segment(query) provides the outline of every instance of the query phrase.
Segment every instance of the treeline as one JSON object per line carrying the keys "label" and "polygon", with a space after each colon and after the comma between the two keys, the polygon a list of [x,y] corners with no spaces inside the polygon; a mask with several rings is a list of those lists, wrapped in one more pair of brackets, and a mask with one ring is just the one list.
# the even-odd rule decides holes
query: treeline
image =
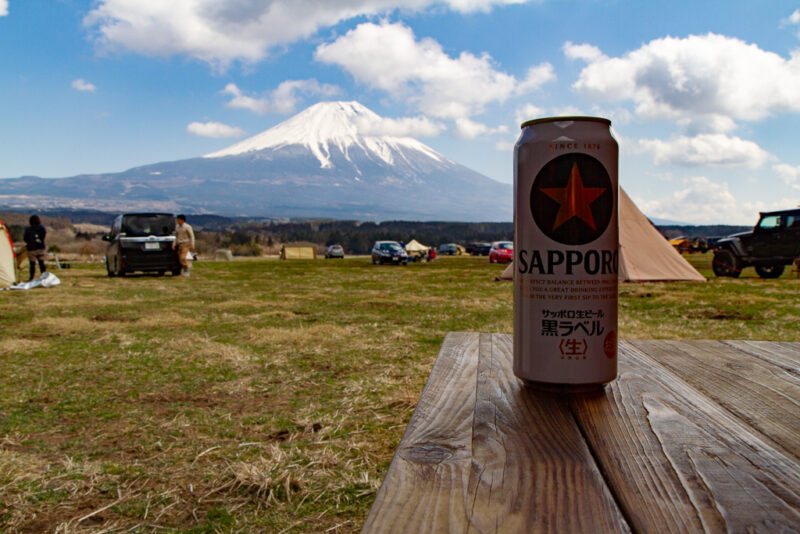
{"label": "treeline", "polygon": [[[228,241],[234,244],[241,244],[246,240],[255,244],[289,243],[304,242],[325,246],[340,243],[348,254],[365,254],[370,252],[373,242],[381,240],[393,240],[407,242],[413,239],[430,246],[453,242],[463,244],[474,242],[490,242],[500,240],[511,240],[513,236],[513,225],[509,223],[412,222],[408,221],[390,221],[382,223],[350,221],[309,221],[305,222],[266,223],[260,222],[239,222],[220,232],[222,238],[220,242]],[[204,226],[203,232],[210,231]]]}

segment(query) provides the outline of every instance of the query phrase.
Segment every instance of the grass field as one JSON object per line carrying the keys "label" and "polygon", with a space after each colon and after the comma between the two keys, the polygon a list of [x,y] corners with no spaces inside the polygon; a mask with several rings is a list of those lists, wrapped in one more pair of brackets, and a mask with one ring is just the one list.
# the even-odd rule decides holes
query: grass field
{"label": "grass field", "polygon": [[[343,260],[198,262],[191,279],[145,276],[108,279],[100,265],[79,265],[57,272],[63,284],[53,289],[0,293],[0,532],[359,532],[445,335],[449,331],[511,332],[512,284],[492,281],[503,269],[482,258],[443,258],[433,264],[374,267],[366,257]],[[800,340],[800,281],[791,272],[776,280],[761,280],[747,270],[740,279],[713,279],[708,255],[688,256],[711,281],[707,283],[624,284],[620,290],[620,337]]]}

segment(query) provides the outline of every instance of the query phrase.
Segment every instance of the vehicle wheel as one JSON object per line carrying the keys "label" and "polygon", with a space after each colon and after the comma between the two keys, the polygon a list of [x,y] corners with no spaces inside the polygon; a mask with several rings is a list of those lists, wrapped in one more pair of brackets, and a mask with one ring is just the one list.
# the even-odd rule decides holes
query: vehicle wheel
{"label": "vehicle wheel", "polygon": [[114,277],[115,275],[108,262],[108,259],[106,259],[106,265],[107,273],[108,277]]}
{"label": "vehicle wheel", "polygon": [[372,259],[372,263],[373,265],[377,265],[378,263],[378,261],[373,255]]}
{"label": "vehicle wheel", "polygon": [[785,265],[761,265],[755,267],[757,274],[762,278],[767,279],[771,279],[780,277],[783,272],[784,272]]}
{"label": "vehicle wheel", "polygon": [[727,276],[736,278],[740,275],[742,267],[739,258],[730,251],[725,249],[715,252],[712,264],[712,269],[715,275],[719,277]]}
{"label": "vehicle wheel", "polygon": [[115,276],[121,277],[125,275],[125,271],[121,268],[120,262],[120,258],[116,256],[114,263],[114,267],[113,271]]}
{"label": "vehicle wheel", "polygon": [[489,258],[489,262],[492,263],[494,263],[494,259],[490,256]]}
{"label": "vehicle wheel", "polygon": [[174,276],[178,276],[181,274],[181,270],[182,270],[179,266],[178,268],[174,268],[171,270],[171,274]]}

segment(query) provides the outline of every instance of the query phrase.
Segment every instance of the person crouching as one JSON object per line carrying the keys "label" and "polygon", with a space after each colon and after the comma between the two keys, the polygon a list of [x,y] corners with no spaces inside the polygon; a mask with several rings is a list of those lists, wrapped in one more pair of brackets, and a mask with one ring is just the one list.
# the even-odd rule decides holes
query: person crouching
{"label": "person crouching", "polygon": [[192,227],[186,223],[186,215],[180,214],[176,216],[177,226],[175,232],[175,240],[173,243],[173,249],[177,249],[180,264],[182,268],[182,276],[186,277],[190,277],[191,260],[187,259],[189,252],[195,250],[195,237]]}

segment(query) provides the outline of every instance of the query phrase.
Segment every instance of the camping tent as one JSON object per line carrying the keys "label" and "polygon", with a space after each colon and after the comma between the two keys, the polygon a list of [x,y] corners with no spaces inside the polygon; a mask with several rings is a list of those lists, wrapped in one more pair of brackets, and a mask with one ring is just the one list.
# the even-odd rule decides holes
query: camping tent
{"label": "camping tent", "polygon": [[410,242],[405,245],[405,249],[408,254],[414,256],[426,255],[430,247],[423,245],[413,238]]}
{"label": "camping tent", "polygon": [[217,249],[214,253],[214,261],[233,261],[233,255],[230,249]]}
{"label": "camping tent", "polygon": [[[619,278],[620,282],[633,281],[705,281],[706,279],[680,255],[658,231],[641,211],[636,206],[621,187],[619,193]],[[499,278],[506,280],[513,279],[513,264],[510,264]]]}
{"label": "camping tent", "polygon": [[4,224],[0,220],[0,288],[6,288],[12,285],[16,282],[16,273],[15,256],[12,242],[9,234]]}
{"label": "camping tent", "polygon": [[280,259],[315,259],[316,255],[314,247],[308,246],[283,246],[280,253]]}

